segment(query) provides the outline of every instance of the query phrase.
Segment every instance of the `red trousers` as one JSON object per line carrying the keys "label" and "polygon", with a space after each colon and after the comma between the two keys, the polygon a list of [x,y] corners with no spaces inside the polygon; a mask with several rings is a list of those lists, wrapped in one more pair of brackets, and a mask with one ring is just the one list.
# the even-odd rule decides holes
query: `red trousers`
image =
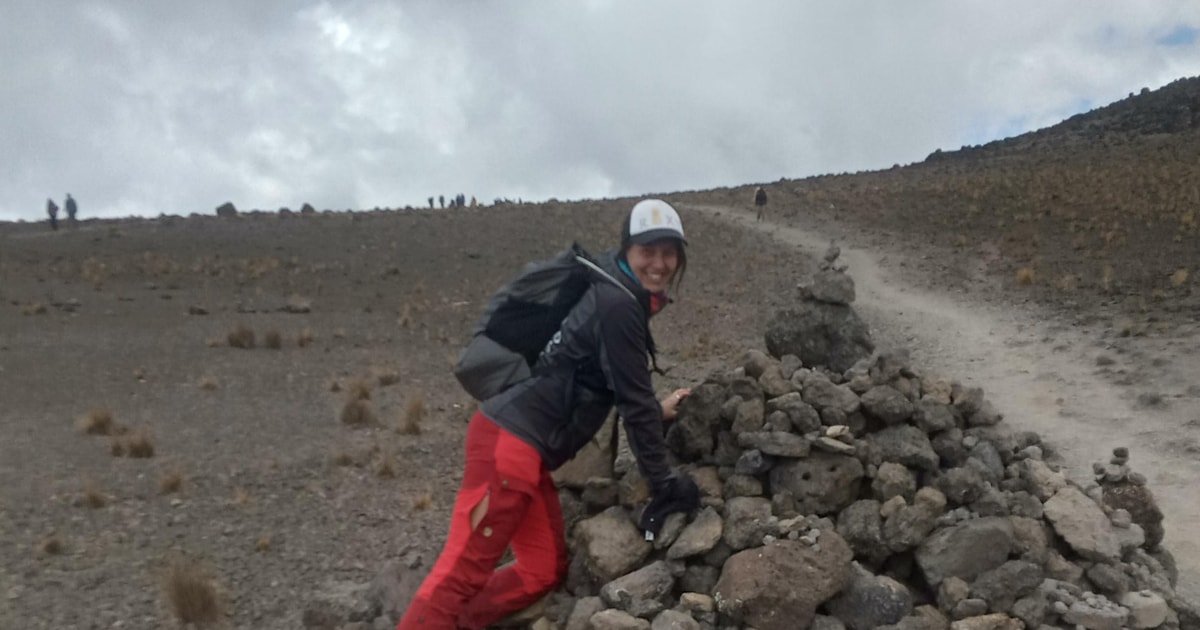
{"label": "red trousers", "polygon": [[[448,536],[442,552],[397,626],[397,630],[452,630],[457,628],[480,629],[528,606],[556,587],[566,575],[568,561],[561,508],[555,486],[538,451],[477,412],[470,421],[466,439],[466,468],[453,510]],[[516,561],[497,571],[497,562],[511,545]]]}

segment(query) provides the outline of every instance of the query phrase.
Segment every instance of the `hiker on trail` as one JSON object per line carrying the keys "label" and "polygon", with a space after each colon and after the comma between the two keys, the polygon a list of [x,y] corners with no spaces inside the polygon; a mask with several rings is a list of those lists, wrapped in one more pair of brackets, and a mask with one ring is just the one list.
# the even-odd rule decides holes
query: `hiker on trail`
{"label": "hiker on trail", "polygon": [[439,195],[438,198],[439,204],[442,209],[446,208],[445,207],[445,199],[444,195]]}
{"label": "hiker on trail", "polygon": [[48,198],[46,210],[52,230],[57,230],[58,224],[57,219],[59,208],[53,200]]}
{"label": "hiker on trail", "polygon": [[767,195],[764,189],[760,186],[756,188],[754,195],[754,203],[757,209],[756,221],[761,221],[762,219],[764,210],[767,203]]}
{"label": "hiker on trail", "polygon": [[73,223],[76,221],[77,205],[70,193],[67,193],[64,206],[69,219]]}
{"label": "hiker on trail", "polygon": [[[600,269],[539,356],[532,376],[485,400],[468,424],[465,447],[466,466],[453,510],[445,547],[397,626],[397,630],[483,628],[534,603],[564,580],[569,565],[562,511],[551,472],[570,459],[596,435],[615,405],[642,474],[654,495],[641,517],[643,529],[656,534],[667,514],[699,507],[699,490],[689,475],[671,470],[664,440],[664,423],[674,418],[679,404],[691,391],[679,388],[660,401],[655,396],[648,359],[654,351],[648,320],[670,302],[666,291],[677,287],[687,266],[686,243],[678,213],[660,199],[637,202],[624,221],[620,246],[597,257],[595,264]],[[496,571],[497,562],[510,546],[516,561]]]}
{"label": "hiker on trail", "polygon": [[434,199],[432,196],[428,198],[429,207],[434,210]]}
{"label": "hiker on trail", "polygon": [[476,208],[477,206],[477,201],[475,196],[471,196],[469,207],[472,208]]}

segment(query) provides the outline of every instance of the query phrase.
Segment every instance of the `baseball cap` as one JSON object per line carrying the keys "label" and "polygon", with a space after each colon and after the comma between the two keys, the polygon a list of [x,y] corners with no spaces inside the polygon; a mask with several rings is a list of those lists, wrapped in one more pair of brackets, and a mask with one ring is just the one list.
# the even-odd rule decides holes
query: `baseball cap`
{"label": "baseball cap", "polygon": [[622,238],[624,244],[632,244],[644,245],[665,238],[677,239],[686,244],[682,223],[676,210],[666,202],[656,199],[649,199],[638,202],[632,209],[624,226]]}

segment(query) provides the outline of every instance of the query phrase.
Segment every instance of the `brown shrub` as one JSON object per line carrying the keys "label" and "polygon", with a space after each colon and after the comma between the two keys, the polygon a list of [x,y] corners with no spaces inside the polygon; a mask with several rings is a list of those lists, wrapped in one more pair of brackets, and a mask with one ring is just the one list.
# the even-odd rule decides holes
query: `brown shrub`
{"label": "brown shrub", "polygon": [[105,409],[93,409],[83,416],[77,421],[77,426],[83,433],[91,435],[112,435],[116,433],[117,426],[113,419],[112,411]]}
{"label": "brown shrub", "polygon": [[84,483],[84,492],[82,500],[82,504],[93,509],[98,509],[108,505],[108,497],[104,493],[100,491],[97,485],[93,481],[89,480]]}
{"label": "brown shrub", "polygon": [[332,334],[334,338],[341,339],[345,338],[346,332],[344,328],[340,327],[334,330]]}
{"label": "brown shrub", "polygon": [[1023,267],[1017,271],[1016,280],[1018,285],[1030,285],[1034,283],[1035,277],[1034,270],[1030,267]]}
{"label": "brown shrub", "polygon": [[277,330],[271,330],[266,333],[264,341],[265,347],[271,349],[282,349],[282,336]]}
{"label": "brown shrub", "polygon": [[161,494],[168,494],[177,492],[181,490],[183,481],[183,475],[178,471],[172,471],[162,475],[159,479],[159,489]]}
{"label": "brown shrub", "polygon": [[135,430],[121,440],[114,441],[124,444],[120,454],[114,451],[114,455],[123,455],[132,458],[149,458],[154,456],[155,452],[153,443],[148,433],[142,430]]}
{"label": "brown shrub", "polygon": [[407,404],[403,415],[400,420],[397,430],[400,434],[409,435],[418,435],[422,432],[421,423],[424,415],[425,409],[422,395],[418,393],[411,398]]}
{"label": "brown shrub", "polygon": [[343,467],[352,465],[354,462],[353,457],[347,452],[340,450],[334,454],[332,458],[332,462],[334,465]]}
{"label": "brown shrub", "polygon": [[376,417],[372,408],[369,400],[356,398],[350,398],[343,406],[339,415],[341,423],[351,426],[366,426],[376,423]]}
{"label": "brown shrub", "polygon": [[65,545],[60,536],[56,533],[52,533],[38,543],[38,548],[43,554],[50,555],[57,555],[62,553],[65,549]]}
{"label": "brown shrub", "polygon": [[414,510],[419,511],[426,511],[432,508],[433,504],[432,493],[426,492],[414,498],[412,505]]}
{"label": "brown shrub", "polygon": [[252,328],[242,325],[241,324],[227,335],[227,344],[231,347],[249,349],[255,347],[255,334]]}
{"label": "brown shrub", "polygon": [[348,400],[370,400],[371,398],[370,386],[364,381],[360,380],[356,380],[350,383],[347,396]]}
{"label": "brown shrub", "polygon": [[378,477],[383,478],[395,478],[397,473],[393,454],[389,450],[382,453],[380,463],[375,472]]}
{"label": "brown shrub", "polygon": [[28,316],[33,315],[40,315],[45,314],[49,311],[44,303],[26,303],[21,308],[22,315]]}
{"label": "brown shrub", "polygon": [[261,553],[270,550],[271,546],[271,538],[265,535],[258,538],[255,543],[255,551]]}
{"label": "brown shrub", "polygon": [[162,586],[166,599],[173,614],[180,623],[187,624],[206,625],[218,623],[222,615],[222,607],[215,583],[206,569],[197,561],[182,556],[171,561],[164,576]]}
{"label": "brown shrub", "polygon": [[216,390],[219,385],[216,378],[209,375],[207,375],[202,377],[198,380],[197,385],[200,389],[207,391]]}
{"label": "brown shrub", "polygon": [[315,338],[313,331],[309,328],[304,328],[299,334],[297,338],[297,343],[299,347],[305,347],[311,344]]}
{"label": "brown shrub", "polygon": [[400,374],[393,370],[387,370],[379,373],[377,379],[379,386],[384,387],[390,386],[399,383],[401,379]]}

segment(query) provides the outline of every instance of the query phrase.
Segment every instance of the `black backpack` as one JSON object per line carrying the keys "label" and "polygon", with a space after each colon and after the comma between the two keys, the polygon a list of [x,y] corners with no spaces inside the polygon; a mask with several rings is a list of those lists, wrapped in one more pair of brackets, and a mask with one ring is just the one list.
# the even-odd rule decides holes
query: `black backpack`
{"label": "black backpack", "polygon": [[548,260],[529,263],[518,275],[490,298],[466,348],[460,353],[453,372],[466,391],[478,400],[483,401],[530,377],[541,353],[559,329],[562,322],[594,281],[609,281],[620,287],[634,299],[634,294],[617,280],[600,268],[591,256],[576,242]]}

